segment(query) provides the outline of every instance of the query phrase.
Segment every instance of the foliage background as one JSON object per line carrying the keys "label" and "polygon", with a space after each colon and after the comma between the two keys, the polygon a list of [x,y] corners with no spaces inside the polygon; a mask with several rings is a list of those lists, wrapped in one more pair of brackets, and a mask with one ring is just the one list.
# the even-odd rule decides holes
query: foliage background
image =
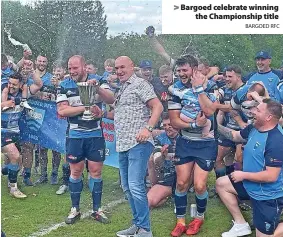
{"label": "foliage background", "polygon": [[[115,58],[121,55],[127,55],[131,57],[137,65],[143,59],[151,59],[154,63],[155,70],[165,63],[163,59],[158,55],[153,50],[146,35],[140,35],[133,33],[107,37],[107,16],[105,15],[103,6],[100,1],[37,1],[34,6],[28,5],[23,5],[19,2],[11,1],[2,1],[1,40],[2,52],[14,56],[16,62],[22,55],[22,47],[19,46],[15,47],[8,41],[7,34],[3,31],[4,27],[11,29],[12,37],[21,42],[26,43],[30,46],[33,52],[33,60],[40,53],[46,54],[51,62],[60,59],[67,61],[68,57],[74,54],[82,54],[89,60],[96,62],[101,74],[103,71],[103,62],[108,58]],[[167,52],[174,58],[183,53],[188,45],[199,53],[199,55],[206,57],[212,65],[216,65],[222,68],[231,64],[238,64],[247,72],[253,71],[255,66],[254,59],[255,53],[260,50],[267,50],[273,55],[272,66],[277,69],[281,66],[283,58],[283,35],[159,35],[158,39],[164,46]],[[156,23],[152,22],[153,27]]]}

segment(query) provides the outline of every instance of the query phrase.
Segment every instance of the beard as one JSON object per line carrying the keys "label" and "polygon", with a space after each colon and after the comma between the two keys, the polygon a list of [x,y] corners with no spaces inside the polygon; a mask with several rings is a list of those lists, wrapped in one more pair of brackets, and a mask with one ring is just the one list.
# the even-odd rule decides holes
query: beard
{"label": "beard", "polygon": [[45,71],[46,69],[46,67],[44,66],[37,66],[37,69],[41,72]]}

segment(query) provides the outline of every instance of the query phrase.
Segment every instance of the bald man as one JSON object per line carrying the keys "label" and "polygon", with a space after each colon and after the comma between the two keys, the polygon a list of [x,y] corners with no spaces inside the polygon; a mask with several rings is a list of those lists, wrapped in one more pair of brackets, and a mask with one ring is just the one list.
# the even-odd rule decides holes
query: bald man
{"label": "bald man", "polygon": [[147,197],[144,183],[144,179],[146,175],[147,164],[154,147],[153,144],[152,132],[162,113],[163,107],[159,100],[154,92],[153,86],[145,80],[136,76],[134,72],[134,65],[131,59],[126,56],[122,56],[116,59],[115,64],[116,73],[121,83],[121,87],[116,98],[114,114],[114,121],[116,133],[116,149],[119,154],[119,164],[122,187],[129,201],[133,216],[133,224],[130,228],[116,232],[118,237],[126,237],[130,236],[141,237],[153,237],[150,226],[149,209]]}
{"label": "bald man", "polygon": [[109,221],[105,214],[101,211],[102,183],[101,172],[105,158],[105,143],[101,127],[100,126],[100,121],[102,114],[102,102],[111,104],[114,103],[114,96],[107,85],[101,85],[98,89],[98,94],[95,98],[95,105],[91,106],[90,111],[98,119],[94,120],[81,120],[86,107],[82,104],[78,89],[77,82],[85,82],[92,83],[96,81],[86,72],[86,66],[84,58],[78,54],[70,58],[68,62],[68,68],[70,76],[60,83],[60,92],[57,97],[57,108],[59,116],[68,117],[69,125],[68,137],[66,149],[67,158],[66,159],[70,164],[70,168],[71,174],[69,180],[69,187],[72,204],[71,210],[68,216],[65,220],[66,224],[72,224],[80,218],[81,214],[79,209],[81,192],[83,188],[82,175],[84,167],[85,159],[87,159],[90,176],[89,183],[89,187],[92,194],[93,204],[93,210],[91,217],[102,223],[108,223]]}

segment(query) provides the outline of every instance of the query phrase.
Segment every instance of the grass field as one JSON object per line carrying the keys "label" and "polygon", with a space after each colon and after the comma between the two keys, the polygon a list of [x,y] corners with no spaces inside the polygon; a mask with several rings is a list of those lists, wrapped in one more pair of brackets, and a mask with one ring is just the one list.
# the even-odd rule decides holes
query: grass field
{"label": "grass field", "polygon": [[[37,233],[43,229],[50,227],[63,222],[70,209],[70,200],[69,193],[59,196],[54,193],[60,185],[54,185],[46,184],[36,187],[25,187],[21,182],[23,177],[19,177],[22,191],[29,196],[24,200],[18,200],[12,197],[8,194],[7,183],[7,177],[2,176],[1,181],[1,199],[1,220],[2,228],[6,233],[7,237],[42,236]],[[71,226],[64,225],[43,236],[54,237],[114,237],[116,232],[121,229],[126,228],[130,225],[131,217],[130,208],[126,202],[108,209],[111,223],[107,225],[103,225],[89,218],[83,219]],[[200,232],[197,237],[212,237],[221,236],[221,233],[228,230],[231,226],[231,216],[218,198],[214,198],[209,200],[206,216],[206,220]],[[163,237],[170,236],[170,233],[175,224],[175,217],[173,211],[173,206],[172,201],[170,198],[165,205],[159,208],[152,210],[151,215],[152,228],[154,237]],[[118,169],[105,166],[103,172],[104,187],[103,194],[103,205],[119,199],[123,199],[123,194],[119,186],[114,182],[118,180]],[[83,213],[91,210],[91,197],[85,181],[81,201],[81,209]],[[189,204],[194,203],[194,195],[189,193]],[[212,185],[215,179],[212,173],[209,179],[209,184]],[[244,213],[245,217],[249,220],[250,213]],[[34,180],[39,177],[33,177]]]}

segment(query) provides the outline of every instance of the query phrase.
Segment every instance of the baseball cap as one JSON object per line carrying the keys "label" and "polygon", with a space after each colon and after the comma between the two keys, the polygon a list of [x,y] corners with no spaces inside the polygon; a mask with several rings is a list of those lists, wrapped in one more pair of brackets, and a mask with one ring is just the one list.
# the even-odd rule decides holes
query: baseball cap
{"label": "baseball cap", "polygon": [[271,55],[266,51],[260,51],[256,54],[255,59],[261,58],[266,59],[271,59]]}
{"label": "baseball cap", "polygon": [[141,68],[152,68],[152,62],[149,60],[143,60],[142,62],[141,60],[140,67]]}

